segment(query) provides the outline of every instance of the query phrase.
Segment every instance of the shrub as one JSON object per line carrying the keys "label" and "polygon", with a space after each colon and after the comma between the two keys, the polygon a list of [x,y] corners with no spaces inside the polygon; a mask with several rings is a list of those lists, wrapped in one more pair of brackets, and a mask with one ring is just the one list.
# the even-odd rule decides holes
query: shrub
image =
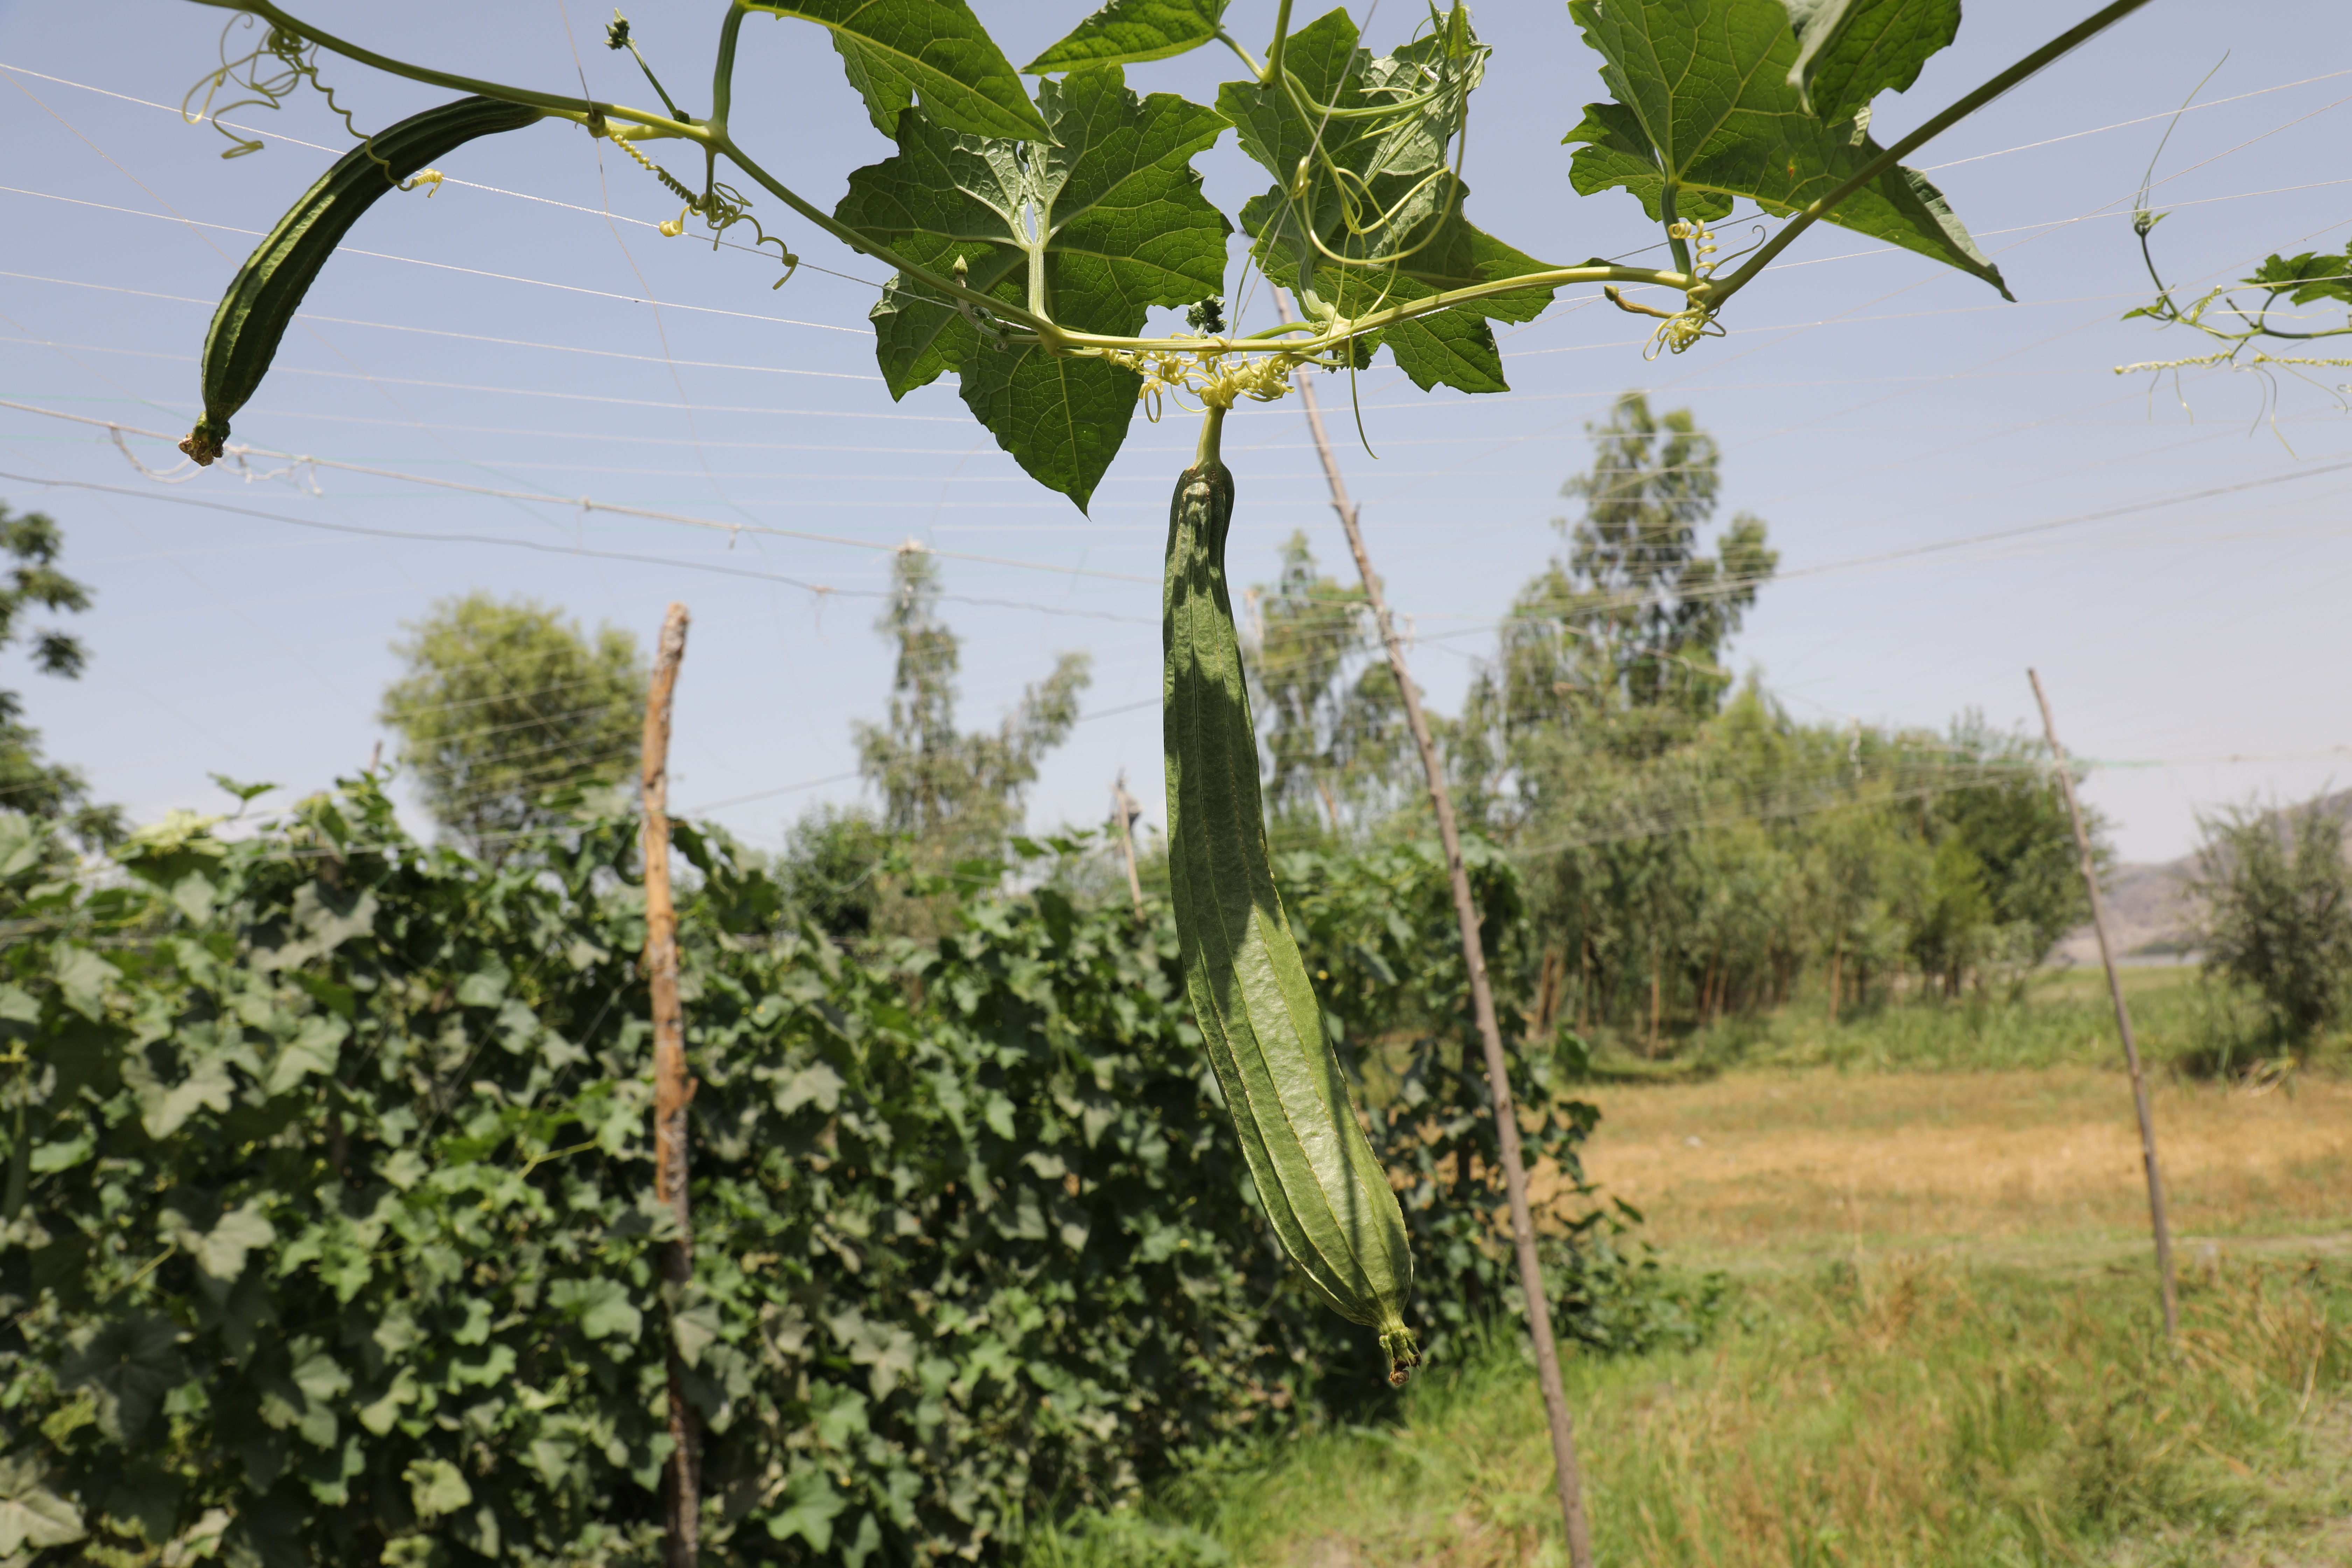
{"label": "shrub", "polygon": [[2282,814],[2239,808],[2200,821],[2205,836],[2194,889],[2208,906],[2200,934],[2207,972],[2244,985],[2259,994],[2275,1037],[2298,1051],[2307,1048],[2315,1033],[2342,1018],[2352,970],[2352,870],[2347,870],[2341,822],[2324,799]]}
{"label": "shrub", "polygon": [[[13,933],[0,983],[9,1068],[0,1124],[9,1173],[0,1268],[0,1457],[13,1560],[182,1561],[593,1563],[649,1561],[657,1530],[669,1346],[707,1422],[705,1543],[727,1561],[862,1563],[991,1555],[1054,1509],[1110,1502],[1221,1445],[1389,1399],[1372,1337],[1311,1300],[1265,1230],[1174,981],[1172,929],[1045,889],[967,900],[944,939],[843,951],[818,931],[777,928],[783,890],[711,833],[676,829],[694,872],[680,910],[694,1110],[695,1279],[666,1289],[655,1261],[671,1223],[651,1199],[642,907],[627,818],[573,822],[512,843],[496,866],[410,842],[372,779],[235,844],[184,816],[134,837],[117,876],[77,877],[44,824],[0,815],[0,914]],[[1374,1118],[1375,1144],[1401,1173],[1422,1273],[1414,1311],[1443,1354],[1451,1325],[1509,1303],[1482,1080],[1453,1070],[1423,1074],[1411,1107]],[[1592,1119],[1530,1072],[1517,1085],[1531,1147],[1580,1192],[1574,1145]],[[1639,1271],[1547,1242],[1560,1279],[1594,1279],[1561,1331],[1614,1335],[1593,1304]]]}

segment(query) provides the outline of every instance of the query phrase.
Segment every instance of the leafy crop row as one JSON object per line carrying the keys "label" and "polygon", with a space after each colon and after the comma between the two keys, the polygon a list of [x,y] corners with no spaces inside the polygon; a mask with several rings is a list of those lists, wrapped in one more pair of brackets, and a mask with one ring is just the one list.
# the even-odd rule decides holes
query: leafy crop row
{"label": "leafy crop row", "polygon": [[[861,1563],[987,1552],[1053,1508],[1117,1500],[1181,1460],[1381,1394],[1377,1347],[1305,1291],[1259,1216],[1175,980],[1172,928],[1044,890],[970,900],[942,941],[851,956],[779,921],[780,889],[711,835],[677,830],[698,877],[680,902],[689,1052],[697,1071],[694,1281],[666,1289],[655,1258],[672,1221],[650,1200],[646,1022],[631,820],[585,821],[522,843],[495,868],[405,840],[372,776],[251,837],[226,842],[184,816],[137,835],[110,879],[81,877],[42,823],[0,814],[6,1236],[0,1263],[0,1557],[12,1562],[439,1562],[592,1563],[640,1560],[658,1534],[668,1346],[678,1348],[705,1422],[705,1544],[730,1560]],[[1356,859],[1292,858],[1307,952],[1331,984],[1334,1033],[1410,1058],[1402,1089],[1370,1125],[1412,1228],[1432,1347],[1513,1300],[1482,1074],[1461,1056],[1463,984],[1435,854],[1406,847]],[[1564,1331],[1596,1340],[1640,1335],[1624,1270],[1589,1215],[1580,1259],[1565,1223],[1549,1232]],[[1538,1060],[1515,1084],[1532,1150],[1572,1177],[1591,1110],[1557,1097]],[[1478,868],[1495,930],[1508,930],[1516,887],[1499,857]]]}

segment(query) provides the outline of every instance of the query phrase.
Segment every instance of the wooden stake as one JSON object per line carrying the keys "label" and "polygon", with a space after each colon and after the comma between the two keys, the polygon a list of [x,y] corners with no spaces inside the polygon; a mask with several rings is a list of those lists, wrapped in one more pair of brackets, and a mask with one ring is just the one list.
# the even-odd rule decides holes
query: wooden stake
{"label": "wooden stake", "polygon": [[[1571,1568],[1591,1568],[1593,1558],[1582,1496],[1581,1475],[1537,1250],[1515,1105],[1479,933],[1480,923],[1466,872],[1444,773],[1396,628],[1362,540],[1357,512],[1334,458],[1308,370],[1301,369],[1296,378],[1309,426],[1320,457],[1335,509],[1346,534],[1405,708],[1409,727],[1419,749],[1443,846],[1487,1072],[1507,1192],[1517,1259],[1549,1426],[1558,1489]],[[1277,289],[1274,296],[1284,321],[1294,320],[1287,296]]]}
{"label": "wooden stake", "polygon": [[2055,732],[2051,705],[2035,671],[2027,671],[2039,705],[2077,846],[2080,869],[2088,892],[2095,929],[2126,1061],[2137,1116],[2161,1293],[2163,1319],[2168,1340],[2177,1340],[2179,1331],[2177,1289],[2167,1210],[2151,1112],[2140,1060],[2113,952],[2092,849],[2065,752]]}
{"label": "wooden stake", "polygon": [[1134,911],[1139,919],[1145,912],[1131,835],[1131,824],[1140,816],[1140,807],[1125,790],[1123,770],[1114,784],[1114,816],[1119,834]]}
{"label": "wooden stake", "polygon": [[[665,1250],[662,1273],[669,1284],[682,1289],[693,1278],[691,1219],[688,1191],[688,1108],[698,1084],[688,1076],[679,993],[676,916],[670,879],[670,831],[667,810],[667,768],[674,697],[689,618],[685,605],[670,604],[658,642],[646,707],[643,742],[643,851],[646,919],[645,965],[649,982],[654,1035],[656,1196],[676,1216],[678,1238]],[[669,1430],[674,1447],[665,1469],[666,1563],[669,1568],[697,1568],[699,1517],[698,1422],[684,1394],[681,1364],[674,1344],[669,1354]]]}

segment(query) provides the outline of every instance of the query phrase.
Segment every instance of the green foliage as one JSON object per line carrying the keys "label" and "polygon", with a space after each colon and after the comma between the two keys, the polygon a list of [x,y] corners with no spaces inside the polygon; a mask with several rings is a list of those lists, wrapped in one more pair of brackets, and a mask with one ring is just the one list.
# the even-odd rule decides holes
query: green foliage
{"label": "green foliage", "polygon": [[880,933],[891,873],[904,858],[904,842],[865,808],[825,805],[812,810],[792,825],[777,870],[789,907],[839,944],[851,945]]}
{"label": "green foliage", "polygon": [[1119,65],[1144,63],[1179,55],[1220,36],[1220,22],[1229,0],[1111,0],[1024,68],[1032,75],[1065,70],[1086,64]]}
{"label": "green foliage", "polygon": [[[78,614],[90,607],[89,586],[59,572],[55,564],[63,549],[63,534],[52,519],[42,513],[16,513],[0,503],[0,547],[11,563],[5,584],[0,585],[0,647],[5,647],[26,634],[18,626],[18,617],[33,606]],[[31,631],[29,655],[37,670],[73,679],[86,666],[87,653],[78,638],[58,628],[45,627]]]}
{"label": "green foliage", "polygon": [[[90,588],[58,570],[56,563],[63,550],[63,532],[46,513],[16,513],[0,503],[0,554],[12,563],[0,584],[0,651],[28,637],[30,663],[42,673],[77,679],[87,664],[87,651],[79,638],[55,626],[25,629],[19,620],[32,607],[79,614],[90,606]],[[119,840],[127,828],[120,807],[92,803],[84,774],[71,766],[44,760],[39,731],[23,723],[20,694],[0,689],[0,808],[61,821],[88,847],[100,847]]]}
{"label": "green foliage", "polygon": [[1960,18],[1960,6],[1942,0],[1786,0],[1800,47],[1787,80],[1799,89],[1804,112],[1832,123],[1856,116],[1882,92],[1908,90],[1927,58],[1954,41]]}
{"label": "green foliage", "polygon": [[1840,996],[1870,997],[1909,967],[1956,994],[1968,983],[2011,982],[2085,913],[2068,818],[2046,773],[2045,749],[1967,717],[1945,736],[1794,722],[1751,686],[1726,705],[1727,646],[1778,562],[1761,521],[1741,513],[1706,541],[1720,485],[1718,449],[1685,409],[1657,416],[1640,394],[1628,394],[1592,433],[1595,462],[1563,490],[1586,501],[1565,552],[1523,589],[1449,739],[1452,766],[1468,804],[1526,865],[1541,945],[1526,955],[1537,1027],[1630,1026],[1654,1053],[1671,1020],[1701,1027],[1729,1012],[1751,1016],[1785,1000],[1811,973]]}
{"label": "green foliage", "polygon": [[928,117],[950,132],[982,137],[1052,140],[1049,127],[1031,103],[1016,74],[964,0],[743,0],[748,8],[817,23],[830,31],[850,82],[860,92],[875,127],[887,136],[897,136],[902,113],[919,93]]}
{"label": "green foliage", "polygon": [[[894,594],[875,626],[898,649],[887,718],[884,724],[854,723],[861,773],[884,802],[880,828],[919,848],[922,869],[936,873],[964,858],[993,858],[1003,852],[1005,837],[1019,824],[1023,798],[1045,755],[1065,741],[1077,716],[1079,699],[1090,681],[1088,655],[1063,653],[1045,680],[1031,686],[996,731],[960,731],[955,721],[960,640],[936,613],[940,590],[937,560],[926,552],[908,548],[894,560]],[[850,872],[844,860],[833,869]]]}
{"label": "green foliage", "polygon": [[2291,303],[2301,305],[2329,299],[2352,305],[2352,243],[2347,243],[2344,253],[2304,252],[2289,259],[2273,253],[2252,275],[2243,280],[2249,286],[2285,294]]}
{"label": "green foliage", "polygon": [[2315,1032],[2342,1019],[2352,985],[2352,868],[2347,868],[2343,820],[2331,801],[2319,799],[2283,814],[2242,807],[2200,820],[2205,837],[2194,889],[2207,904],[2198,938],[2208,971],[2258,994],[2279,1039],[2299,1052],[2307,1049]]}
{"label": "green foliage", "polygon": [[[855,172],[835,216],[843,223],[1007,303],[1051,312],[1065,326],[1117,336],[1140,331],[1150,305],[1183,305],[1222,289],[1228,220],[1204,199],[1191,163],[1225,127],[1217,112],[1165,93],[1138,99],[1117,67],[1086,67],[1040,85],[1040,103],[1056,144],[961,135],[915,108],[898,121],[898,155]],[[1043,345],[1002,343],[997,329],[902,275],[895,278],[874,310],[879,363],[895,398],[955,369],[967,406],[1034,479],[1070,496],[1082,509],[1122,442],[1142,383],[1133,372],[1104,360],[1048,353]]]}
{"label": "green foliage", "polygon": [[394,648],[407,670],[383,695],[381,718],[402,736],[401,757],[415,772],[434,818],[482,855],[496,859],[510,836],[563,819],[546,797],[619,780],[635,767],[641,742],[646,674],[634,637],[625,630],[603,626],[593,639],[557,611],[524,597],[502,604],[479,592],[438,602]]}
{"label": "green foliage", "polygon": [[1321,575],[1302,531],[1284,543],[1280,578],[1251,594],[1256,625],[1255,656],[1248,661],[1254,710],[1263,717],[1269,771],[1265,792],[1269,820],[1285,837],[1305,835],[1340,831],[1344,817],[1360,823],[1380,821],[1412,786],[1404,778],[1413,760],[1392,670],[1377,647],[1362,588]]}
{"label": "green foliage", "polygon": [[1713,556],[1701,553],[1698,536],[1715,511],[1719,486],[1719,450],[1685,408],[1655,416],[1643,394],[1622,395],[1607,422],[1588,427],[1596,449],[1592,470],[1566,483],[1562,494],[1584,499],[1586,514],[1573,526],[1556,519],[1570,550],[1520,591],[1503,634],[1498,670],[1475,700],[1496,707],[1517,765],[1529,767],[1528,747],[1542,747],[1559,732],[1555,715],[1572,710],[1580,736],[1598,730],[1610,750],[1639,757],[1688,738],[1694,725],[1716,711],[1733,678],[1719,666],[1727,645],[1778,563],[1761,521],[1741,512],[1717,535]]}
{"label": "green foliage", "polygon": [[[664,113],[459,78],[370,52],[358,58],[394,75],[475,86],[520,122],[552,114],[618,141],[716,234],[749,219],[749,200],[719,177],[721,163],[834,238],[894,269],[872,318],[885,382],[898,397],[953,369],[969,408],[1032,476],[1085,507],[1123,439],[1138,398],[1190,390],[1217,409],[1279,397],[1296,367],[1361,368],[1382,342],[1416,385],[1495,393],[1507,386],[1490,321],[1530,322],[1570,283],[1641,283],[1683,295],[1661,339],[1677,353],[1713,334],[1723,307],[1795,233],[1825,216],[2000,283],[2000,278],[1923,176],[1889,164],[1865,133],[1872,98],[1909,84],[1958,26],[1958,0],[1579,0],[1571,7],[1622,101],[1588,110],[1570,177],[1582,193],[1624,184],[1668,224],[1674,267],[1547,266],[1467,222],[1463,169],[1470,101],[1489,55],[1461,0],[1428,12],[1404,44],[1375,58],[1344,9],[1297,29],[1286,2],[1261,66],[1221,26],[1226,0],[1112,0],[1035,60],[1035,101],[964,0],[743,0],[722,8],[711,111],[689,114],[655,80]],[[742,150],[730,129],[742,22],[761,12],[826,27],[874,126],[898,144],[897,156],[865,170],[829,216]],[[1224,296],[1226,217],[1202,199],[1190,161],[1230,125],[1276,183],[1238,215],[1262,275],[1299,295],[1304,322],[1247,336],[1140,336],[1150,307]],[[262,46],[211,75],[208,93],[233,83],[274,105],[292,81],[318,82],[318,53],[352,50],[274,5],[254,0],[272,28]],[[1121,67],[1168,58],[1213,38],[1232,47],[1250,78],[1221,88],[1217,109],[1126,90]],[[1716,279],[1713,245],[1675,219],[1721,217],[1742,194],[1790,226],[1738,274]],[[2140,0],[2126,0],[2013,66],[1961,101],[1972,109],[2114,23]],[[642,150],[679,139],[705,156],[699,191]],[[237,398],[266,371],[277,334],[265,331],[238,351]],[[217,456],[225,430],[201,424],[185,446],[202,462]],[[607,43],[636,49],[618,22]],[[308,199],[286,221],[301,229]]]}
{"label": "green foliage", "polygon": [[[1962,787],[1938,794],[1928,809],[1927,831],[1962,844],[1982,889],[1983,921],[1998,951],[1979,955],[2018,967],[2036,963],[2066,931],[2088,919],[2088,904],[2063,800],[2045,771],[2049,762],[2046,746],[1992,730],[1972,712],[1958,722],[1946,741],[1947,753],[1957,766],[1975,768],[1979,775]],[[2087,824],[2095,837],[2101,825],[2095,815]]]}
{"label": "green foliage", "polygon": [[[680,910],[695,1116],[696,1278],[681,1291],[659,1281],[667,1212],[651,1202],[642,896],[613,869],[634,862],[632,818],[583,819],[523,837],[496,867],[407,841],[372,777],[232,844],[184,815],[142,831],[121,852],[126,877],[79,882],[47,824],[0,814],[0,915],[16,933],[0,983],[0,1141],[10,1173],[0,1286],[12,1328],[0,1353],[0,1530],[124,1555],[219,1547],[239,1561],[637,1562],[657,1533],[667,1349],[677,1345],[707,1426],[705,1543],[730,1561],[859,1563],[995,1548],[1059,1506],[1114,1502],[1192,1456],[1386,1399],[1376,1347],[1315,1300],[1269,1242],[1176,985],[1172,929],[1055,892],[973,899],[937,944],[880,942],[846,954],[817,930],[777,926],[785,891],[707,830],[676,829],[693,867]],[[1406,1173],[1426,1304],[1442,1353],[1453,1321],[1508,1309],[1507,1254],[1478,1078],[1447,1069],[1372,1123],[1385,1164]],[[1562,1103],[1529,1059],[1513,1090],[1546,1129],[1530,1145],[1569,1173],[1591,1111]],[[1411,882],[1417,924],[1442,908],[1433,860]],[[1578,1266],[1558,1235],[1546,1247],[1563,1279]],[[1316,873],[1346,901],[1347,862]]]}
{"label": "green foliage", "polygon": [[[1676,1056],[1706,1068],[1830,1067],[1851,1072],[2033,1072],[2076,1065],[2111,1072],[2121,1060],[2104,973],[2093,965],[2050,966],[2023,976],[2008,994],[1969,992],[1958,1005],[1930,991],[1845,1008],[1831,1020],[1818,989],[1803,990],[1788,1006],[1723,1017],[1688,1038]],[[2266,1054],[2256,1011],[2234,987],[2208,984],[2192,965],[2129,964],[2120,970],[2140,1051],[2150,1070],[2201,1079]],[[1637,1075],[1647,1065],[1604,1054],[1596,1076]]]}
{"label": "green foliage", "polygon": [[[1582,145],[1571,162],[1571,182],[1585,195],[1617,185],[1637,195],[1652,218],[1720,220],[1743,195],[1774,216],[1790,216],[1862,171],[1883,149],[1868,136],[1868,108],[1879,92],[1909,84],[1925,58],[1954,36],[1959,0],[1807,7],[1797,22],[1826,25],[1832,38],[1801,67],[1799,38],[1784,0],[1716,0],[1701,21],[1675,0],[1571,0],[1570,10],[1590,45],[1603,57],[1602,78],[1618,101],[1586,107],[1586,119],[1563,140]],[[1931,183],[1915,171],[1896,165],[1832,210],[1827,220],[1928,257],[1979,278],[2010,297],[2005,284]],[[1808,112],[1796,82],[1811,75],[1818,115]]]}
{"label": "green foliage", "polygon": [[[1468,190],[1449,163],[1487,51],[1465,26],[1442,26],[1379,59],[1358,47],[1359,32],[1344,10],[1334,10],[1286,39],[1283,61],[1293,83],[1229,82],[1221,86],[1217,106],[1234,125],[1242,148],[1277,182],[1242,208],[1241,227],[1253,237],[1253,258],[1273,283],[1295,289],[1311,318],[1355,317],[1381,306],[1423,300],[1443,291],[1535,272],[1544,265],[1468,224],[1462,212]],[[1443,383],[1470,393],[1508,388],[1488,321],[1531,321],[1550,304],[1555,289],[1533,287],[1482,298],[1394,324],[1356,346],[1361,363],[1384,342],[1400,367],[1424,391]]]}
{"label": "green foliage", "polygon": [[1680,743],[1643,759],[1577,747],[1572,732],[1521,753],[1534,760],[1493,807],[1507,843],[1528,863],[1537,928],[1549,935],[1553,982],[1545,1018],[1637,1030],[1647,1051],[1662,1048],[1665,1026],[1768,1011],[1810,983],[1857,1002],[1885,1001],[1911,973],[1948,992],[2012,984],[2087,913],[2066,820],[2040,744],[1964,721],[1945,736],[1796,722],[1750,688]]}

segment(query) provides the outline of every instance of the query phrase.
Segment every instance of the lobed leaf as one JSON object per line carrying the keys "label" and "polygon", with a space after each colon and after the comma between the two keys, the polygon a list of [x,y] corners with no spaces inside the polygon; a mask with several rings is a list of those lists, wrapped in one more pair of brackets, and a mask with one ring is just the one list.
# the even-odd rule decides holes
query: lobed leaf
{"label": "lobed leaf", "polygon": [[[1251,80],[1223,85],[1218,107],[1234,121],[1244,151],[1276,177],[1276,186],[1244,205],[1241,223],[1268,279],[1298,293],[1306,308],[1352,317],[1463,287],[1543,269],[1546,265],[1473,226],[1462,214],[1467,190],[1445,171],[1458,121],[1440,106],[1390,117],[1307,119],[1286,93]],[[1359,33],[1344,11],[1332,11],[1286,41],[1285,65],[1309,100],[1351,110],[1392,103],[1454,61],[1475,58],[1475,39],[1428,37],[1379,59],[1359,47]],[[1380,335],[1399,364],[1424,391],[1441,384],[1473,393],[1507,390],[1507,384],[1487,321],[1530,321],[1549,306],[1555,289],[1537,288],[1472,301],[1393,325]],[[1300,160],[1320,153],[1347,173],[1347,184],[1325,179],[1305,203],[1292,193]],[[1351,233],[1347,205],[1349,189],[1393,218],[1387,233]],[[1328,253],[1359,263],[1401,252],[1391,264],[1348,266]]]}
{"label": "lobed leaf", "polygon": [[940,124],[969,134],[1013,138],[1052,137],[1010,64],[964,0],[743,0],[747,7],[817,23],[830,31],[849,79],[864,99],[874,125],[886,135],[895,135],[900,113],[919,97],[925,110]]}
{"label": "lobed leaf", "polygon": [[[1819,102],[1838,93],[1843,119],[1816,118],[1790,77],[1799,68],[1800,43],[1783,0],[1706,0],[1696,26],[1684,0],[1570,0],[1570,12],[1604,61],[1601,76],[1619,101],[1587,107],[1584,120],[1562,140],[1582,145],[1571,160],[1571,184],[1586,195],[1613,186],[1632,190],[1655,219],[1671,192],[1677,216],[1713,219],[1728,214],[1732,198],[1745,196],[1773,216],[1788,216],[1842,184],[1883,151],[1867,134],[1867,93],[1913,79],[1944,19],[1932,4],[1907,9],[1892,0],[1853,5],[1844,15],[1847,44],[1830,37],[1814,80]],[[2011,294],[1998,269],[1975,244],[1936,187],[1915,170],[1896,166],[1843,200],[1826,220],[1946,263]],[[1808,15],[1811,25],[1835,30],[1837,16]]]}
{"label": "lobed leaf", "polygon": [[1084,65],[1127,65],[1158,60],[1184,53],[1216,37],[1228,0],[1111,0],[1023,69],[1031,75],[1067,70]]}
{"label": "lobed leaf", "polygon": [[1867,108],[1881,92],[1907,90],[1927,59],[1954,41],[1960,20],[1960,0],[1783,0],[1798,39],[1797,56],[1786,78],[1806,112],[1831,123],[1850,120]]}
{"label": "lobed leaf", "polygon": [[[1040,104],[1057,141],[1052,145],[960,134],[916,107],[901,114],[898,155],[854,173],[835,216],[843,222],[941,272],[965,262],[967,286],[1014,305],[1025,304],[1069,329],[1119,337],[1139,333],[1150,306],[1188,304],[1222,288],[1227,219],[1204,199],[1190,159],[1211,145],[1227,123],[1216,111],[1166,93],[1138,99],[1116,67],[1088,66],[1040,86]],[[895,276],[874,310],[877,361],[895,397],[957,370],[966,402],[1008,452],[1039,480],[1071,496],[1082,510],[1123,440],[1141,383],[1136,375],[1096,359],[1055,355],[1037,344],[997,345],[1001,335],[920,285]]]}
{"label": "lobed leaf", "polygon": [[2275,254],[2268,257],[2255,272],[2242,280],[2246,285],[2288,293],[2291,303],[2301,305],[2331,299],[2352,305],[2352,244],[2348,244],[2344,253],[2305,252],[2288,259]]}
{"label": "lobed leaf", "polygon": [[179,1350],[180,1331],[170,1320],[152,1314],[140,1314],[100,1326],[85,1337],[58,1368],[58,1379],[64,1387],[86,1387],[95,1395],[100,1428],[118,1443],[132,1443],[142,1436],[160,1408],[163,1396],[187,1377],[187,1366]]}
{"label": "lobed leaf", "polygon": [[0,1558],[24,1562],[17,1554],[28,1546],[37,1551],[81,1540],[87,1533],[79,1509],[47,1488],[46,1475],[37,1458],[28,1453],[0,1457]]}

